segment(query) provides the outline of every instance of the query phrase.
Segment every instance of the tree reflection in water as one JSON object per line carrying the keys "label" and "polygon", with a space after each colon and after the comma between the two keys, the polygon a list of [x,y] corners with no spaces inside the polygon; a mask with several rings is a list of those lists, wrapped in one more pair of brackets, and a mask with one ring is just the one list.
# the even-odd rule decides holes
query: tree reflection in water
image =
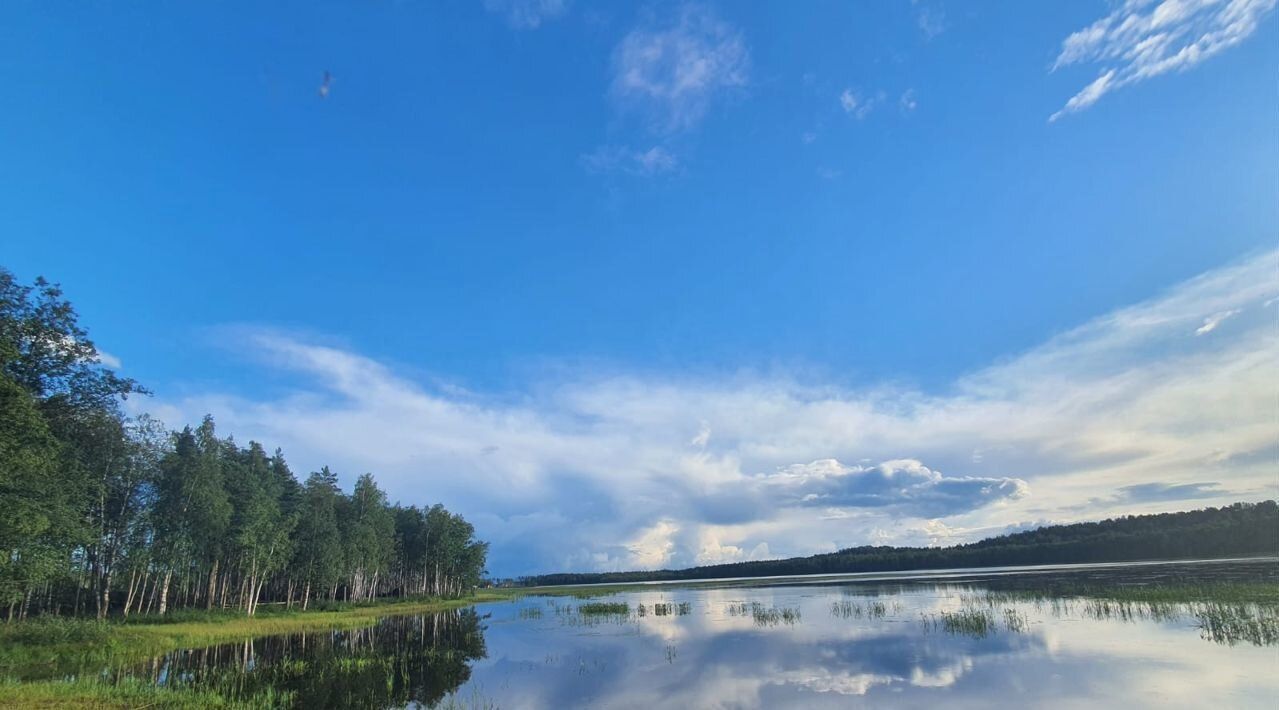
{"label": "tree reflection in water", "polygon": [[373,627],[262,638],[207,648],[176,651],[142,665],[113,671],[115,677],[146,677],[158,684],[195,686],[214,689],[228,699],[244,700],[289,694],[292,706],[304,708],[326,707],[379,708],[402,707],[411,702],[433,707],[471,678],[470,662],[486,656],[484,618],[469,608],[426,615],[384,618]]}

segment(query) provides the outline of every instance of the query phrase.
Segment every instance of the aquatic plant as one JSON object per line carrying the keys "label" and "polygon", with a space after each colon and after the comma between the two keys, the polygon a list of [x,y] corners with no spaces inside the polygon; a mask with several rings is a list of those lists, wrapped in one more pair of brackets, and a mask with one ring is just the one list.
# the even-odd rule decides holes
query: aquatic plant
{"label": "aquatic plant", "polygon": [[1259,646],[1279,645],[1279,612],[1272,608],[1264,608],[1253,606],[1210,603],[1199,605],[1194,609],[1203,638],[1228,645],[1244,642]]}
{"label": "aquatic plant", "polygon": [[1015,633],[1023,633],[1029,628],[1029,619],[1026,614],[1013,608],[1006,608],[1003,615],[1004,623],[1004,627],[1007,631]]}
{"label": "aquatic plant", "polygon": [[970,635],[981,639],[993,632],[995,627],[995,621],[993,615],[989,610],[965,609],[954,611],[944,611],[940,613],[941,628],[948,633]]}
{"label": "aquatic plant", "polygon": [[625,615],[629,613],[629,605],[625,602],[591,602],[578,605],[577,610],[580,615]]}
{"label": "aquatic plant", "polygon": [[781,623],[793,625],[799,622],[801,618],[801,614],[798,608],[785,607],[781,608],[766,608],[757,604],[752,607],[752,617],[757,626],[775,626]]}
{"label": "aquatic plant", "polygon": [[691,606],[688,602],[682,602],[680,603],[655,603],[653,606],[653,614],[656,616],[681,616],[689,613]]}
{"label": "aquatic plant", "polygon": [[849,618],[861,618],[863,614],[863,610],[860,604],[848,600],[832,601],[831,608],[831,612],[832,616],[848,619]]}

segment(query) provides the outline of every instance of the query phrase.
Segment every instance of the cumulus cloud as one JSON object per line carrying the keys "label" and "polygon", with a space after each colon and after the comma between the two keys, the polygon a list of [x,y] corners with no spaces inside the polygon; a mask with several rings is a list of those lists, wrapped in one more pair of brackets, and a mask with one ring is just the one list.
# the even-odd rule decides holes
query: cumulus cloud
{"label": "cumulus cloud", "polygon": [[561,16],[569,6],[567,0],[484,0],[484,7],[488,12],[503,17],[509,26],[515,29],[526,30],[538,29],[545,21]]}
{"label": "cumulus cloud", "polygon": [[1274,9],[1276,0],[1126,0],[1106,16],[1067,37],[1053,66],[1053,70],[1077,64],[1100,64],[1104,68],[1097,78],[1068,101],[1064,107],[1050,117],[1050,121],[1088,108],[1109,92],[1169,72],[1187,70],[1245,40],[1254,33],[1262,19]]}
{"label": "cumulus cloud", "polygon": [[614,50],[612,93],[621,106],[641,112],[656,132],[667,134],[687,130],[700,122],[715,99],[748,83],[750,59],[746,42],[738,30],[702,6],[691,5],[683,7],[671,22],[651,25],[632,30]]}
{"label": "cumulus cloud", "polygon": [[[976,539],[1028,521],[1067,521],[1274,497],[1274,382],[1279,356],[1268,300],[1279,297],[1274,252],[1205,273],[1150,300],[1098,317],[1020,354],[964,376],[939,391],[870,384],[852,387],[790,376],[584,373],[528,383],[521,391],[488,393],[432,384],[350,349],[323,345],[268,329],[227,329],[219,339],[297,385],[285,394],[250,397],[214,392],[137,404],[176,426],[212,412],[223,432],[283,447],[296,471],[331,465],[349,481],[372,470],[393,499],[414,503],[440,501],[466,515],[493,544],[492,569],[499,575],[571,569],[608,570],[823,552],[860,544],[919,544]],[[1190,336],[1205,318],[1228,311],[1237,313],[1210,338]]]}
{"label": "cumulus cloud", "polygon": [[622,146],[601,146],[594,151],[581,157],[581,164],[589,172],[602,174],[619,173],[646,177],[674,171],[678,168],[678,158],[665,148],[660,146],[654,146],[645,150],[640,150]]}

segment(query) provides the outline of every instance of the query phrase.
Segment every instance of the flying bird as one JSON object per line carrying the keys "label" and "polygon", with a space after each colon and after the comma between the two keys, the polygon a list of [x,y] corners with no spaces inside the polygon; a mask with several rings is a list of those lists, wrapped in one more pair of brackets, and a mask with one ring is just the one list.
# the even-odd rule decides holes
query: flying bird
{"label": "flying bird", "polygon": [[323,75],[323,80],[318,92],[321,99],[327,98],[329,94],[331,82],[331,74],[326,70]]}

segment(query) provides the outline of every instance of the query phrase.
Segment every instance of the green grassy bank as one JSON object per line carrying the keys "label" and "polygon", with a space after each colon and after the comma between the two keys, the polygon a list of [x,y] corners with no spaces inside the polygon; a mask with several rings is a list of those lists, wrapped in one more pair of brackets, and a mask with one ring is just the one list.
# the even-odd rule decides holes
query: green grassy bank
{"label": "green grassy bank", "polygon": [[179,611],[168,617],[147,617],[126,621],[113,620],[104,622],[83,619],[41,618],[10,624],[0,623],[0,676],[20,675],[24,667],[53,664],[64,658],[83,658],[94,655],[111,656],[149,656],[180,648],[199,648],[258,637],[312,631],[356,628],[372,625],[380,617],[435,612],[487,601],[509,599],[514,595],[505,590],[485,591],[459,599],[425,599],[339,606],[307,611],[264,608],[254,617],[229,612]]}
{"label": "green grassy bank", "polygon": [[104,682],[89,678],[24,681],[16,679],[49,674],[47,669],[152,657],[175,649],[200,648],[274,635],[367,627],[388,616],[431,613],[489,601],[499,601],[519,596],[514,590],[484,590],[460,599],[425,599],[389,601],[355,605],[337,605],[308,611],[264,608],[252,618],[239,613],[218,611],[180,611],[166,617],[149,617],[101,622],[86,619],[44,618],[0,625],[0,708],[266,708],[288,706],[288,698],[266,695],[247,704],[233,702],[212,691],[161,688],[142,681]]}

